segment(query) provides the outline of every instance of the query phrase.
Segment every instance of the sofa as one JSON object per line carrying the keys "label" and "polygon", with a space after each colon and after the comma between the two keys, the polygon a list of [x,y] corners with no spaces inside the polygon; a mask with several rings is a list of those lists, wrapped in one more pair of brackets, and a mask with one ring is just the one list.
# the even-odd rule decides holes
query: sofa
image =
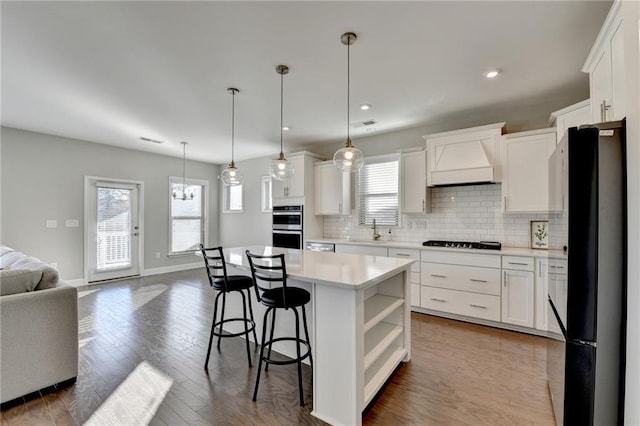
{"label": "sofa", "polygon": [[78,293],[76,288],[59,279],[57,271],[45,263],[35,258],[5,246],[0,246],[0,403],[4,403],[51,386],[57,384],[74,382],[78,372]]}

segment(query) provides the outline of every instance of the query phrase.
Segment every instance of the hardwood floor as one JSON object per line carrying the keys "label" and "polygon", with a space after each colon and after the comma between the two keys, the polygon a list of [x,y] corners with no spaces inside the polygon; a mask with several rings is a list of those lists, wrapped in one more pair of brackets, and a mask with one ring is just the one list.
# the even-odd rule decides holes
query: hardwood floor
{"label": "hardwood floor", "polygon": [[[261,381],[257,403],[251,401],[256,368],[248,369],[243,339],[223,339],[220,353],[213,347],[208,374],[203,370],[212,313],[213,293],[209,287],[203,270],[193,270],[115,282],[81,290],[79,301],[80,358],[78,379],[75,384],[21,401],[1,411],[1,423],[9,425],[52,425],[83,424],[143,360],[173,379],[173,384],[151,421],[152,425],[214,424],[219,425],[324,424],[310,415],[312,398],[311,371],[306,365],[303,371],[306,407],[298,406],[296,366],[274,366]],[[545,378],[545,343],[543,338],[413,313],[412,318],[412,361],[401,366],[363,418],[365,425],[481,425],[555,424]],[[258,350],[252,354],[257,360]]]}

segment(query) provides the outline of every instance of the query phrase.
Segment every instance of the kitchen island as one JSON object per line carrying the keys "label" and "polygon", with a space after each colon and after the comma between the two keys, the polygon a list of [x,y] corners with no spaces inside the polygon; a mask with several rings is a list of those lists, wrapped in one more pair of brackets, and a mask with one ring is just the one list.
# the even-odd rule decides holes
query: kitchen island
{"label": "kitchen island", "polygon": [[[410,359],[410,313],[408,275],[413,260],[372,256],[303,251],[260,246],[225,248],[225,255],[230,274],[250,274],[245,251],[260,255],[285,254],[289,285],[304,288],[311,292],[309,323],[313,356],[313,409],[311,414],[331,424],[358,425],[362,424],[362,412],[395,370],[399,363]],[[276,335],[294,335],[293,322],[286,314],[277,316]],[[261,333],[264,309],[254,300],[256,330]],[[273,349],[291,357],[296,352],[293,345],[277,347]],[[229,318],[240,312],[232,312],[230,308],[240,303],[228,303]]]}

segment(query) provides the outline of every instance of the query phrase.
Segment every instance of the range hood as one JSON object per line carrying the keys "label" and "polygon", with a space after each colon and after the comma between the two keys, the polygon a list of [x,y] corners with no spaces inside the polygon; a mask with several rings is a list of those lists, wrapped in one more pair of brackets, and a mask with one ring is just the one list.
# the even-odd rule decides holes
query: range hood
{"label": "range hood", "polygon": [[497,123],[491,125],[425,136],[428,154],[427,169],[427,186],[448,186],[499,182],[501,178],[500,169],[497,164],[498,154],[498,146],[504,123]]}

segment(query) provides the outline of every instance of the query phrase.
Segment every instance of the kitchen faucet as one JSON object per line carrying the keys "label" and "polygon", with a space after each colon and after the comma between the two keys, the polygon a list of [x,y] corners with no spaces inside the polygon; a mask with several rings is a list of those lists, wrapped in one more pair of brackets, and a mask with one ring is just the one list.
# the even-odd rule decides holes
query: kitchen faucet
{"label": "kitchen faucet", "polygon": [[381,236],[378,232],[377,229],[376,220],[374,217],[373,222],[373,227],[372,225],[373,233],[373,240],[379,240]]}

